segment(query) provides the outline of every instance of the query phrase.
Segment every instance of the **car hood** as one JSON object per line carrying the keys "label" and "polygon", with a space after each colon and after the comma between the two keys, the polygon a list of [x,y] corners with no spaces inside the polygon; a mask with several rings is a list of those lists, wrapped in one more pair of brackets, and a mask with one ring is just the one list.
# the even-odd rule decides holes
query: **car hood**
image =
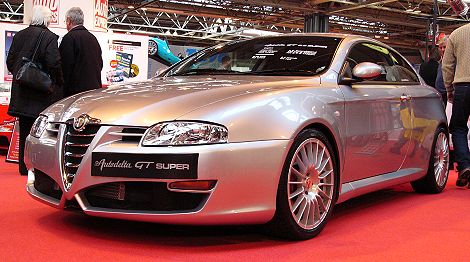
{"label": "car hood", "polygon": [[310,87],[320,83],[319,78],[313,77],[306,78],[290,77],[259,76],[255,77],[239,76],[224,76],[210,77],[183,77],[155,78],[147,81],[111,86],[107,88],[86,92],[67,98],[49,107],[44,113],[49,116],[50,121],[59,122],[64,122],[85,113],[94,118],[100,119],[102,124],[138,126],[149,126],[159,122],[173,120],[180,118],[184,119],[184,115],[205,106],[238,96],[243,95],[257,94],[265,92],[272,92],[280,89]]}

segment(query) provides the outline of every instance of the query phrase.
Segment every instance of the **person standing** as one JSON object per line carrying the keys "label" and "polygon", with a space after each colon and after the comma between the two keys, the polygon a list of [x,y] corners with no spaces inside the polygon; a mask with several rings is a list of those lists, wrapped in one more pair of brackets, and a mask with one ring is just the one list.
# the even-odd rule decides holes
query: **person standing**
{"label": "person standing", "polygon": [[447,94],[444,82],[442,71],[442,60],[444,56],[444,53],[446,48],[447,36],[444,36],[438,40],[438,44],[439,52],[441,58],[439,62],[439,66],[437,72],[437,76],[435,82],[435,86],[436,90],[440,93],[444,104],[444,107],[446,107],[447,101]]}
{"label": "person standing", "polygon": [[421,64],[419,71],[420,76],[422,77],[426,84],[435,88],[435,83],[438,71],[438,65],[439,67],[438,59],[439,55],[437,49],[434,47],[430,49],[430,51],[429,56],[427,60]]}
{"label": "person standing", "polygon": [[455,159],[457,163],[458,177],[456,185],[462,187],[468,185],[470,174],[470,154],[468,146],[468,128],[467,123],[469,119],[470,109],[470,45],[467,43],[470,38],[470,23],[454,30],[448,38],[442,66],[444,81],[447,92],[447,98],[449,102],[453,103],[452,110],[452,114],[449,127],[452,135],[452,140],[454,148]]}
{"label": "person standing", "polygon": [[[8,54],[6,63],[8,69],[13,75],[13,79],[11,93],[11,98],[8,110],[8,114],[18,118],[19,124],[19,138],[20,142],[19,149],[19,171],[21,175],[27,175],[27,169],[24,160],[24,151],[25,141],[35,120],[41,112],[54,102],[62,98],[62,87],[63,81],[61,67],[61,60],[58,45],[58,36],[50,31],[48,28],[52,18],[52,12],[47,8],[43,6],[34,6],[33,11],[32,18],[29,26],[15,34]],[[46,93],[20,84],[16,78],[19,71],[23,64],[23,57],[28,58],[32,57],[37,45],[38,47],[35,57],[35,61],[41,64],[44,71],[48,73],[52,81],[52,93]],[[42,32],[42,41],[38,40]]]}
{"label": "person standing", "polygon": [[64,76],[64,88],[65,96],[70,96],[81,92],[99,88],[101,87],[101,71],[103,66],[101,49],[96,37],[92,34],[83,26],[84,18],[83,11],[78,7],[71,7],[66,13],[66,25],[68,32],[63,38],[59,48],[62,59],[62,69]]}

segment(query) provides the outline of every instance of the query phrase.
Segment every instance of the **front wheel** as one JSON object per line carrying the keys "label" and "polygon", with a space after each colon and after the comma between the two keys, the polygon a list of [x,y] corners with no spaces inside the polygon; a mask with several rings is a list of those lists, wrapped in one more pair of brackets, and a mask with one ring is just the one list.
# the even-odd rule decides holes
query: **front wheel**
{"label": "front wheel", "polygon": [[416,181],[411,182],[412,187],[416,192],[425,193],[432,193],[430,194],[440,193],[444,189],[448,179],[449,169],[449,144],[448,133],[443,127],[439,127],[436,131],[431,151],[428,170],[426,176]]}
{"label": "front wheel", "polygon": [[279,183],[277,197],[277,207],[275,215],[273,219],[268,225],[272,234],[285,238],[299,240],[311,238],[319,234],[324,227],[332,212],[337,196],[338,185],[337,184],[336,160],[331,146],[328,140],[324,134],[318,130],[314,129],[309,129],[301,132],[295,140],[286,159]]}

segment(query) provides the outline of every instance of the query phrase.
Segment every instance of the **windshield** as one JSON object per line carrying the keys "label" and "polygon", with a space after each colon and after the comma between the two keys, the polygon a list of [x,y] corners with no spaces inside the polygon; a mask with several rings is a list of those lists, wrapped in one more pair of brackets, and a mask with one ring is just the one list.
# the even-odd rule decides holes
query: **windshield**
{"label": "windshield", "polygon": [[233,42],[227,44],[219,45],[204,50],[178,64],[167,72],[166,76],[229,74],[248,74],[271,75],[316,75],[328,69],[337,47],[341,39],[332,37],[308,36],[291,36],[257,38],[249,40]]}

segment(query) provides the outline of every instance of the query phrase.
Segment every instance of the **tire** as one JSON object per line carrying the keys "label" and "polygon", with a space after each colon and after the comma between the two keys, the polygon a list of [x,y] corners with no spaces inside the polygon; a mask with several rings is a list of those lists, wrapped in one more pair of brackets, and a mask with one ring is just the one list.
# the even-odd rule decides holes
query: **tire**
{"label": "tire", "polygon": [[295,240],[302,240],[312,238],[320,233],[330,217],[338,195],[338,182],[339,180],[335,156],[330,143],[324,134],[318,130],[314,129],[308,129],[301,132],[294,141],[285,162],[278,187],[276,203],[276,211],[274,217],[267,225],[270,234],[280,237]]}
{"label": "tire", "polygon": [[158,52],[158,45],[155,41],[151,40],[149,40],[148,47],[148,55],[151,56],[156,56]]}
{"label": "tire", "polygon": [[434,139],[432,146],[431,154],[429,162],[426,176],[418,180],[411,182],[412,187],[416,192],[423,193],[434,194],[442,192],[446,185],[448,179],[449,169],[449,136],[447,131],[443,127],[439,127],[436,131]]}

